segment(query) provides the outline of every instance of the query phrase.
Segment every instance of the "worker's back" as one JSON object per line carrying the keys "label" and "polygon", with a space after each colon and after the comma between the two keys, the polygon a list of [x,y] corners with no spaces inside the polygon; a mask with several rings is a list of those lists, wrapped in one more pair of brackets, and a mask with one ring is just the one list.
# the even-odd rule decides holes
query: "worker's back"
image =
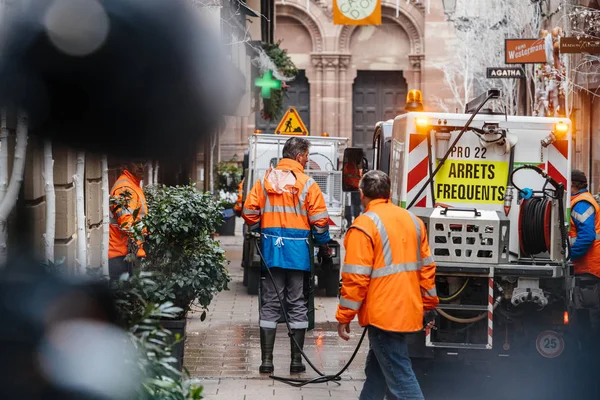
{"label": "worker's back", "polygon": [[270,170],[266,173],[264,178],[256,182],[249,194],[243,210],[243,217],[249,226],[256,224],[260,218],[262,250],[266,261],[269,266],[303,270],[310,270],[310,255],[308,249],[308,242],[312,225],[317,229],[316,235],[322,234],[327,236],[322,239],[325,243],[329,240],[328,229],[328,214],[321,190],[314,180],[304,173],[299,163],[289,159],[282,159],[275,170]]}
{"label": "worker's back", "polygon": [[[430,256],[423,223],[408,211],[397,206],[386,200],[378,199],[370,202],[365,213],[357,217],[347,235],[355,234],[363,235],[364,246],[347,248],[346,261],[343,272],[352,272],[350,265],[365,266],[372,266],[367,294],[359,312],[359,322],[362,326],[373,325],[385,330],[400,332],[413,332],[423,329],[423,301],[420,286],[423,265],[432,265],[433,261]],[[346,293],[352,298],[354,293]],[[435,274],[435,267],[430,272]]]}

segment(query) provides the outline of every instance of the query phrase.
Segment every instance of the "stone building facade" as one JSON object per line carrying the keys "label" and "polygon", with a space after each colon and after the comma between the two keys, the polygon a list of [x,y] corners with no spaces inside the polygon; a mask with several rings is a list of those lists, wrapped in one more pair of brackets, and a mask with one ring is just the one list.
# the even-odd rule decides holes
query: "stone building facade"
{"label": "stone building facade", "polygon": [[[313,136],[326,132],[333,136],[349,137],[354,145],[367,146],[376,121],[391,118],[403,111],[407,90],[422,89],[427,109],[435,109],[434,98],[449,98],[443,83],[443,74],[437,66],[452,56],[452,45],[455,38],[453,25],[446,21],[441,2],[432,1],[429,11],[423,2],[397,2],[393,0],[382,0],[382,26],[342,26],[333,24],[332,2],[328,0],[280,0],[275,2],[275,41],[281,41],[281,47],[286,50],[300,71],[298,77],[291,83],[285,106],[295,106]],[[256,128],[271,134],[279,121],[269,122],[261,119],[258,98],[252,105],[251,114],[229,125],[221,137],[220,160],[228,160],[235,154],[240,161],[247,146],[247,138]]]}
{"label": "stone building facade", "polygon": [[[332,0],[276,0],[275,38],[288,53],[301,72],[291,83],[285,106],[295,106],[313,136],[326,132],[333,136],[349,137],[351,145],[367,147],[376,121],[393,117],[402,111],[407,90],[421,89],[426,109],[437,112],[441,100],[452,108],[453,101],[445,86],[444,78],[439,66],[452,59],[456,38],[453,24],[447,21],[441,1],[431,1],[429,11],[425,1],[407,1],[382,0],[382,26],[341,26],[333,24]],[[576,87],[571,96],[572,118],[575,130],[574,166],[585,171],[590,178],[591,189],[597,193],[600,189],[600,99],[598,93],[600,86],[600,73],[574,75]],[[220,137],[219,160],[229,160],[235,155],[240,162],[248,143],[247,138],[256,128],[271,134],[279,121],[264,121],[260,116],[260,100],[255,94],[242,118],[232,118]],[[567,29],[563,10],[544,22],[544,30],[559,26]],[[574,0],[570,3],[598,9],[599,0]],[[552,0],[544,4],[548,15],[563,2]],[[590,66],[590,71],[598,71],[596,64]],[[572,63],[577,63],[577,56],[570,56]]]}
{"label": "stone building facade", "polygon": [[[64,146],[53,146],[54,172],[53,176],[55,196],[55,240],[54,245],[55,261],[72,268],[76,265],[77,237],[76,197],[75,193],[74,176],[76,172],[77,152]],[[28,227],[20,226],[9,219],[8,236],[8,247],[9,257],[15,240],[21,236],[19,231],[28,230],[36,258],[43,260],[45,245],[46,202],[45,181],[43,174],[43,142],[34,136],[29,136],[28,140],[23,183],[22,197],[18,201],[24,201],[31,223],[31,231]],[[85,165],[84,188],[85,217],[86,221],[87,264],[92,267],[100,267],[102,259],[102,198],[101,183],[102,173],[100,156],[87,154]],[[14,126],[9,118],[9,166],[9,175],[12,170],[12,164],[14,144]]]}

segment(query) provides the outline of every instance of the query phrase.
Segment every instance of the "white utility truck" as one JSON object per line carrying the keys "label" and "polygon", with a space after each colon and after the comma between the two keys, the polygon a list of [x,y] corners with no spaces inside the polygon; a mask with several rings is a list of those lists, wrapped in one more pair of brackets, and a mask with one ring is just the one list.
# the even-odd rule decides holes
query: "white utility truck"
{"label": "white utility truck", "polygon": [[[525,357],[559,363],[569,340],[568,320],[570,309],[572,267],[568,264],[569,248],[567,230],[569,219],[570,180],[572,155],[571,120],[564,118],[509,116],[488,111],[478,112],[487,101],[500,96],[499,90],[491,90],[468,104],[465,114],[411,111],[376,125],[373,136],[373,156],[371,168],[389,173],[392,184],[392,201],[421,218],[427,227],[429,244],[437,266],[436,285],[440,301],[437,329],[425,331],[414,337],[409,351],[413,358],[445,358],[490,361],[490,357],[516,358]],[[348,148],[344,154],[344,162],[355,162],[364,169],[369,168],[362,149]],[[419,107],[420,92],[411,90],[409,101]]]}
{"label": "white utility truck", "polygon": [[[345,200],[345,195],[342,190],[342,172],[339,168],[340,155],[348,139],[344,138],[324,136],[302,136],[310,141],[309,160],[304,172],[315,180],[323,192],[329,215],[329,230],[331,238],[329,245],[329,254],[331,258],[322,263],[318,262],[317,257],[318,247],[315,247],[315,274],[318,287],[324,288],[327,296],[337,296],[339,289],[339,272],[341,263],[340,250],[340,241],[344,234],[346,222],[344,218]],[[256,181],[263,178],[267,170],[272,166],[276,166],[281,157],[284,144],[292,135],[255,133],[249,137],[249,143],[248,150],[244,158],[244,177],[243,202]],[[244,235],[244,245],[242,265],[244,269],[244,284],[248,287],[248,294],[257,294],[260,277],[260,258],[256,251],[252,236]]]}

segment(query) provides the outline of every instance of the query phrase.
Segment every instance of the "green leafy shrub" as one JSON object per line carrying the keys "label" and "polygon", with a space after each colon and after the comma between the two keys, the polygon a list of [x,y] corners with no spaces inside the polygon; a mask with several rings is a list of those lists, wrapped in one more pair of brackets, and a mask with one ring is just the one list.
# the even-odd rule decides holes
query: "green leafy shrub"
{"label": "green leafy shrub", "polygon": [[[190,378],[186,370],[183,374],[171,365],[175,360],[171,355],[173,346],[182,340],[160,326],[160,319],[179,319],[185,316],[195,301],[206,310],[216,293],[227,288],[230,278],[225,267],[227,262],[218,242],[212,239],[212,234],[222,222],[222,204],[207,193],[201,193],[192,186],[169,187],[159,185],[146,188],[148,212],[141,221],[130,227],[121,227],[130,235],[128,260],[135,261],[139,242],[143,243],[146,256],[141,262],[140,269],[134,276],[125,276],[113,285],[113,291],[123,324],[130,332],[132,342],[139,351],[140,358],[130,362],[136,362],[143,377],[143,382],[138,399],[171,399],[175,400],[202,399],[202,387]],[[126,192],[111,199],[111,206],[115,211],[129,207],[130,194]],[[140,211],[134,210],[134,220]]]}
{"label": "green leafy shrub", "polygon": [[160,319],[174,319],[183,311],[169,302],[159,304],[146,301],[149,293],[158,286],[155,281],[150,278],[150,273],[141,273],[137,275],[125,277],[113,284],[112,290],[124,327],[129,330],[132,343],[138,351],[139,357],[135,360],[127,360],[137,366],[141,382],[136,398],[147,400],[167,399],[172,400],[183,400],[202,399],[202,386],[194,379],[190,379],[188,371],[181,372],[171,366],[175,360],[171,355],[173,346],[183,339],[178,337],[174,338],[170,331],[162,328],[159,323]]}
{"label": "green leafy shrub", "polygon": [[143,217],[143,224],[147,232],[143,237],[146,256],[142,261],[142,270],[152,272],[157,285],[146,293],[148,300],[158,303],[170,301],[183,310],[177,317],[183,317],[189,310],[195,300],[204,310],[208,307],[215,294],[227,288],[230,278],[226,269],[227,261],[219,243],[212,239],[212,235],[222,223],[222,205],[208,193],[203,193],[190,186],[171,187],[157,185],[147,188],[146,195],[148,206],[148,214]]}

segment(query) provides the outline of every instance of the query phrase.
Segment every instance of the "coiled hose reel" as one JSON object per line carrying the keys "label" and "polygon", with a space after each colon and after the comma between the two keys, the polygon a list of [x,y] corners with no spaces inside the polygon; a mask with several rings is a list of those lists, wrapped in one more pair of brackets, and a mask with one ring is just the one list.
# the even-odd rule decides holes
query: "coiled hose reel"
{"label": "coiled hose reel", "polygon": [[[520,197],[523,201],[520,207],[518,226],[520,241],[519,245],[522,254],[532,256],[549,251],[551,247],[552,204],[553,200],[557,200],[558,206],[562,253],[567,261],[570,256],[570,245],[568,240],[565,217],[564,195],[565,191],[564,185],[555,180],[538,166],[524,165],[514,169],[510,176],[511,183],[518,191]],[[519,188],[514,182],[514,174],[523,169],[533,170],[542,176],[546,181],[541,191],[535,191],[529,188]],[[554,189],[549,189],[547,185],[551,185]]]}

